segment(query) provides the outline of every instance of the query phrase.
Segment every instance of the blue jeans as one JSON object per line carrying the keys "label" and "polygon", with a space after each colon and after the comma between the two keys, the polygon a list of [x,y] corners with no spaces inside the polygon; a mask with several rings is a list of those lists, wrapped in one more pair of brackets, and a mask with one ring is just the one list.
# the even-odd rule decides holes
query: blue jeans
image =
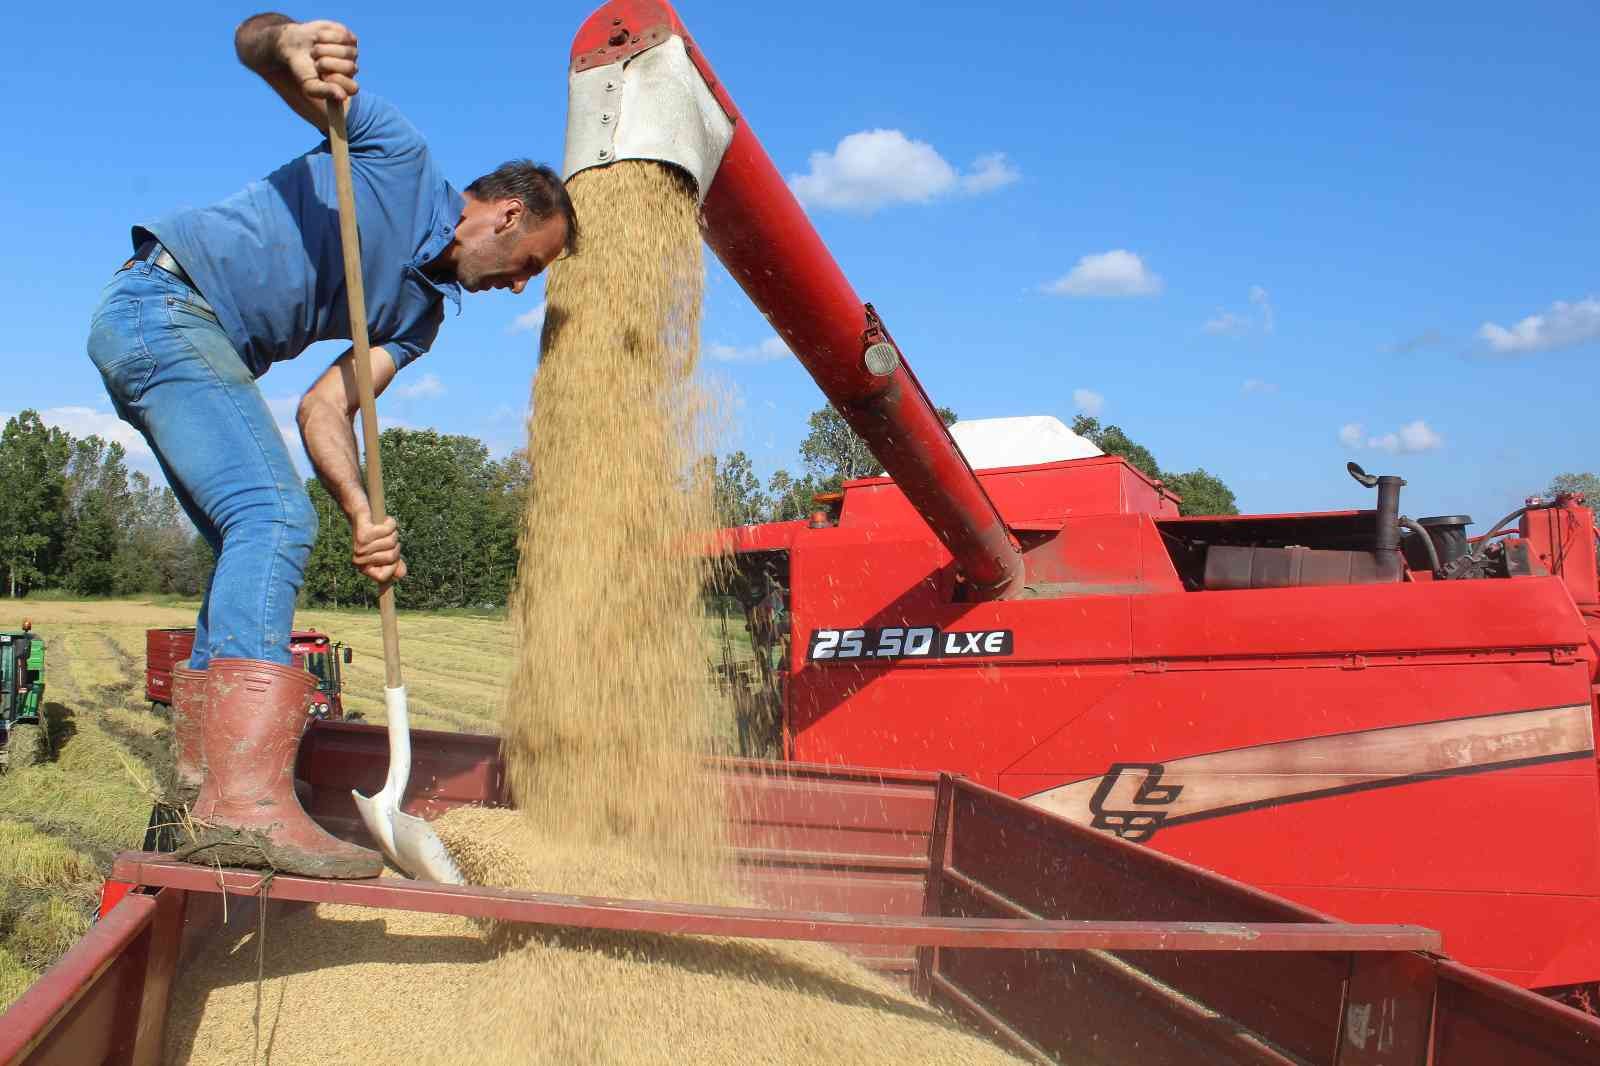
{"label": "blue jeans", "polygon": [[217,555],[217,564],[199,612],[192,668],[204,669],[212,657],[262,660],[288,665],[294,605],[317,529],[317,519],[295,466],[259,388],[204,299],[184,282],[147,262],[138,262],[114,275],[92,320],[87,352],[100,371],[118,416],[144,434],[181,506]]}

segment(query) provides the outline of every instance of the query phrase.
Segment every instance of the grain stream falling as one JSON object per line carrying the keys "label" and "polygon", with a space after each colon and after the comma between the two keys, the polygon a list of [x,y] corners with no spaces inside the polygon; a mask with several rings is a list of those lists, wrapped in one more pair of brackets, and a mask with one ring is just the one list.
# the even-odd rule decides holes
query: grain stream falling
{"label": "grain stream falling", "polygon": [[546,289],[547,307],[529,433],[533,489],[522,533],[521,560],[512,607],[518,653],[502,728],[508,778],[518,805],[552,835],[578,845],[604,846],[624,840],[638,857],[682,876],[672,895],[691,897],[705,892],[722,818],[695,759],[708,745],[713,704],[703,644],[700,593],[707,563],[698,543],[714,525],[710,482],[694,473],[703,448],[706,405],[694,377],[704,272],[695,197],[677,171],[652,162],[630,161],[577,174],[568,186],[585,228],[582,253],[552,265]]}

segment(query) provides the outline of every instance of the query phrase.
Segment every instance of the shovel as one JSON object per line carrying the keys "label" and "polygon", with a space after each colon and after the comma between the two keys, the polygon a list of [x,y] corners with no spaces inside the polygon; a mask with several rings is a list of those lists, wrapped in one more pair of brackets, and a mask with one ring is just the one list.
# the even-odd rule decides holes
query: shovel
{"label": "shovel", "polygon": [[[460,885],[465,881],[443,844],[425,820],[399,811],[409,777],[411,756],[407,702],[401,667],[393,584],[381,589],[379,599],[385,662],[385,703],[390,760],[383,789],[372,798],[351,792],[363,820],[389,862],[410,877]],[[385,519],[383,482],[358,233],[349,156],[344,102],[327,101],[329,136],[334,160],[355,373],[358,387],[367,470],[367,493],[374,523]]]}

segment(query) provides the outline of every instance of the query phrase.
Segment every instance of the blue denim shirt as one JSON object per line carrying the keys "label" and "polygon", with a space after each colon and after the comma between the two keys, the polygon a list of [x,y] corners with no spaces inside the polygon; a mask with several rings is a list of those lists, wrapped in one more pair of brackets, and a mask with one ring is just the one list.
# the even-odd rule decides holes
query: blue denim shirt
{"label": "blue denim shirt", "polygon": [[[260,378],[274,362],[294,358],[315,341],[350,338],[333,162],[326,139],[319,146],[213,206],[181,210],[134,229],[135,246],[148,231],[166,247],[193,280],[253,375]],[[449,246],[465,200],[441,175],[418,131],[389,102],[363,91],[351,99],[347,123],[371,344],[385,346],[400,368],[428,350],[442,322],[445,295],[459,307],[461,287],[453,282],[435,283],[420,270]]]}

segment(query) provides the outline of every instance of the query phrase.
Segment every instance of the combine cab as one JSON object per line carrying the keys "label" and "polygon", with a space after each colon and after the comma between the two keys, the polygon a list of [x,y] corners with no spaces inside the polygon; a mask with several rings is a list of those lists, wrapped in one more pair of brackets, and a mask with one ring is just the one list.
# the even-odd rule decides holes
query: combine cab
{"label": "combine cab", "polygon": [[24,622],[21,631],[0,632],[0,764],[10,768],[21,768],[45,760],[49,755],[49,739],[43,715],[45,645],[42,639],[31,633],[31,624]]}
{"label": "combine cab", "polygon": [[[316,630],[300,630],[291,635],[290,651],[295,664],[313,674],[318,680],[319,696],[312,710],[312,716],[323,719],[343,719],[344,713],[342,703],[342,664],[351,663],[353,656],[351,648]],[[156,704],[171,705],[171,669],[175,665],[187,662],[193,648],[196,631],[192,628],[147,629],[146,698]]]}

